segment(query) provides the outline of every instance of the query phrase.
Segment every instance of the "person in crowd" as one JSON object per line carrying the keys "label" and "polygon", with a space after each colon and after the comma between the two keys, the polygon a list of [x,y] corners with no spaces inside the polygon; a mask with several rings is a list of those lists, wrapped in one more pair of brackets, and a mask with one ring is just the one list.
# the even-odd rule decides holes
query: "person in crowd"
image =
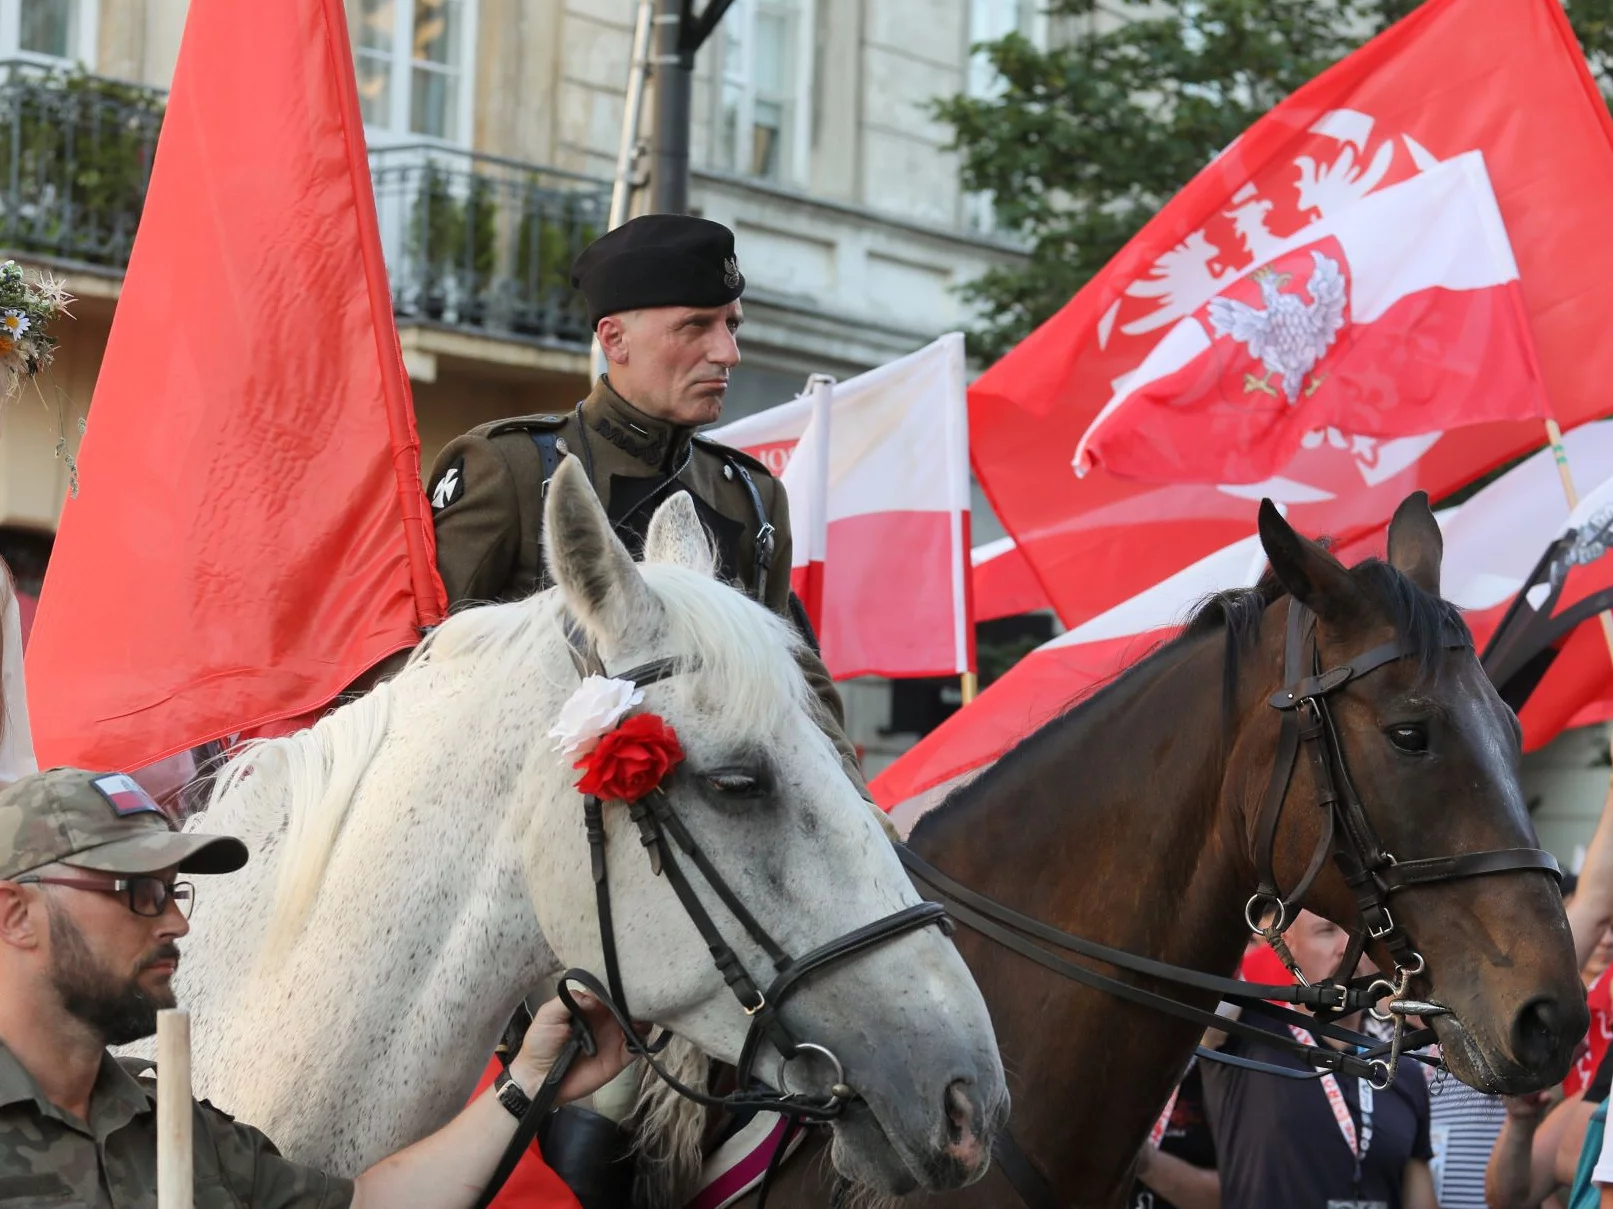
{"label": "person in crowd", "polygon": [[[1319,1078],[1292,1079],[1215,1063],[1202,1063],[1204,1096],[1217,1153],[1222,1204],[1246,1209],[1438,1209],[1430,1166],[1429,1097],[1427,1081],[1414,1060],[1402,1057],[1388,1090],[1375,1090],[1366,1080],[1328,1073]],[[1301,971],[1314,983],[1332,974],[1348,948],[1345,929],[1303,910],[1283,935]],[[1298,1070],[1309,1069],[1300,1057],[1217,1033],[1206,1040],[1228,1053]],[[1289,1034],[1309,1044],[1335,1044],[1298,1026],[1277,1023],[1251,1011],[1242,1018],[1256,1027]],[[1339,1021],[1345,1028],[1359,1028],[1360,1013]]]}
{"label": "person in crowd", "polygon": [[[1605,1062],[1613,1034],[1613,980],[1606,966],[1590,980],[1587,996],[1591,1019],[1587,1035],[1573,1069],[1557,1094],[1520,1097],[1509,1104],[1507,1116],[1490,1157],[1486,1180],[1489,1209],[1534,1209],[1571,1190],[1586,1145],[1587,1129],[1599,1102],[1585,1094]],[[1610,780],[1609,793],[1572,892],[1564,904],[1582,972],[1597,961],[1597,951],[1613,922],[1613,784]]]}
{"label": "person in crowd", "polygon": [[1200,1064],[1194,1060],[1139,1155],[1137,1175],[1126,1209],[1220,1209],[1221,1201],[1215,1146],[1206,1117]]}
{"label": "person in crowd", "polygon": [[[155,1205],[157,1127],[154,1084],[113,1058],[107,1050],[153,1034],[158,1009],[176,1005],[172,983],[195,889],[179,875],[232,873],[249,859],[245,845],[233,837],[181,833],[142,788],[129,777],[60,769],[29,775],[0,790],[0,1204],[146,1208]],[[569,1014],[556,999],[541,1007],[499,1088],[480,1096],[441,1130],[373,1166],[352,1181],[283,1158],[264,1134],[203,1102],[192,1105],[196,1205],[273,1209],[338,1209],[349,1204],[389,1209],[467,1209],[477,1200],[516,1129],[519,1111],[540,1086],[569,1036]],[[597,1056],[579,1059],[560,1086],[561,1101],[589,1094],[625,1067],[627,1043],[602,1006],[588,1000],[589,1018],[599,1042]],[[409,1062],[381,1044],[376,1062]]]}

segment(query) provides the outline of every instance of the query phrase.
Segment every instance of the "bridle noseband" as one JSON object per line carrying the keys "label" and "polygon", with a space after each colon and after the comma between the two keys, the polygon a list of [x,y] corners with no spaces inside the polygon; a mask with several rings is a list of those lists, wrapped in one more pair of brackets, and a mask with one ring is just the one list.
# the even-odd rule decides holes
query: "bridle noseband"
{"label": "bridle noseband", "polygon": [[[1410,978],[1424,972],[1426,964],[1390,910],[1389,898],[1404,889],[1498,872],[1539,870],[1560,878],[1560,868],[1552,854],[1533,848],[1502,849],[1402,861],[1385,849],[1369,819],[1348,772],[1328,698],[1381,667],[1416,654],[1403,635],[1323,671],[1313,611],[1291,599],[1285,633],[1284,686],[1267,700],[1281,714],[1275,765],[1255,825],[1256,892],[1245,906],[1245,922],[1265,939],[1301,985],[1309,985],[1280,937],[1330,853],[1355,897],[1361,923],[1335,973],[1318,986],[1335,986],[1342,997],[1369,941],[1382,942],[1395,960],[1394,978],[1369,981],[1403,1001]],[[1305,872],[1290,893],[1281,893],[1273,866],[1277,829],[1301,748],[1307,753],[1318,807],[1324,811],[1323,829]],[[1447,1010],[1433,1003],[1418,1003],[1416,1013],[1391,1003],[1388,1013],[1374,1015],[1397,1020],[1397,1037],[1405,1014],[1439,1015]],[[1446,650],[1471,649],[1468,635],[1452,633],[1443,640]]]}
{"label": "bridle noseband", "polygon": [[[798,957],[791,957],[739,898],[679,818],[666,794],[656,790],[627,806],[655,875],[665,877],[710,952],[711,959],[750,1020],[738,1062],[735,1093],[719,1097],[685,1085],[655,1058],[671,1038],[665,1031],[653,1043],[639,1034],[628,1009],[616,946],[606,856],[604,805],[598,797],[584,796],[583,808],[605,970],[605,986],[590,972],[573,968],[563,973],[557,992],[573,1013],[573,1037],[521,1124],[480,1203],[484,1207],[505,1182],[555,1100],[560,1080],[579,1052],[592,1053],[593,1040],[569,990],[571,983],[586,987],[623,1029],[629,1052],[642,1059],[678,1094],[705,1106],[740,1111],[775,1111],[794,1122],[831,1120],[857,1095],[839,1058],[825,1045],[800,1039],[779,1013],[785,1002],[813,973],[872,948],[934,924],[950,935],[953,926],[943,905],[925,900],[861,926]],[[710,914],[681,866],[686,858],[773,966],[773,978],[761,989]],[[789,1090],[788,1065],[805,1054],[825,1060],[833,1073],[827,1096]],[[611,677],[644,688],[697,667],[693,660],[663,657]],[[609,675],[593,643],[568,618],[565,631],[572,660],[580,677]],[[752,1090],[754,1067],[764,1040],[780,1054],[771,1092]],[[768,1170],[769,1182],[795,1130],[786,1128]]]}

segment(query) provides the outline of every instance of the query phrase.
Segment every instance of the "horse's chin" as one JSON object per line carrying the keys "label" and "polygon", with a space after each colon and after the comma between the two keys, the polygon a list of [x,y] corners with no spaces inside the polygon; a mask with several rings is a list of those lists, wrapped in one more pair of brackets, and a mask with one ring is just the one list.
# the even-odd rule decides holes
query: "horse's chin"
{"label": "horse's chin", "polygon": [[847,1105],[832,1129],[831,1161],[837,1173],[865,1192],[887,1197],[901,1197],[921,1189],[934,1192],[961,1188],[979,1178],[985,1169],[970,1170],[950,1157],[932,1155],[928,1161],[909,1159],[894,1144],[873,1111],[864,1101],[854,1101]]}
{"label": "horse's chin", "polygon": [[1536,1091],[1560,1082],[1567,1072],[1531,1070],[1508,1058],[1495,1060],[1475,1038],[1467,1026],[1454,1013],[1433,1017],[1430,1023],[1439,1041],[1444,1062],[1450,1073],[1464,1083],[1484,1093],[1495,1095],[1516,1095]]}

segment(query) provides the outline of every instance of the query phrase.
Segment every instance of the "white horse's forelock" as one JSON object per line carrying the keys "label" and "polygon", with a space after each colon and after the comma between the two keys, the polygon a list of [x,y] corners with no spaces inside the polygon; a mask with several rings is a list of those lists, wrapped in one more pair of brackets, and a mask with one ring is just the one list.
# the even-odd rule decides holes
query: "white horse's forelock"
{"label": "white horse's forelock", "polygon": [[[207,809],[256,780],[260,794],[271,786],[282,796],[286,820],[272,909],[260,960],[272,964],[294,939],[313,905],[358,786],[386,736],[396,693],[408,691],[429,669],[502,683],[513,694],[529,687],[523,676],[563,682],[577,678],[569,658],[554,650],[566,615],[561,592],[553,588],[521,601],[466,609],[451,616],[427,636],[392,682],[383,682],[363,697],[291,736],[247,744],[216,777]],[[688,660],[690,673],[664,681],[676,698],[697,693],[700,712],[726,734],[769,733],[790,710],[817,708],[795,658],[800,639],[786,622],[705,574],[679,566],[651,563],[638,566],[660,608],[660,617],[642,619],[658,646],[642,658],[677,656]],[[606,663],[611,674],[630,670]]]}

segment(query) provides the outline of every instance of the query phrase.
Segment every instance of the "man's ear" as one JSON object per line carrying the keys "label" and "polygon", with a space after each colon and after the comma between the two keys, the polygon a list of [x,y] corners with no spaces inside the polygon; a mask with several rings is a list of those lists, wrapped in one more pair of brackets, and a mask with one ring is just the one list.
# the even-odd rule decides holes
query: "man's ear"
{"label": "man's ear", "polygon": [[597,323],[595,335],[608,362],[615,365],[625,364],[627,360],[626,324],[622,315],[608,315]]}
{"label": "man's ear", "polygon": [[13,882],[0,880],[0,946],[29,950],[37,949],[43,941],[43,930],[40,925],[44,910],[31,910],[36,904],[26,888]]}

